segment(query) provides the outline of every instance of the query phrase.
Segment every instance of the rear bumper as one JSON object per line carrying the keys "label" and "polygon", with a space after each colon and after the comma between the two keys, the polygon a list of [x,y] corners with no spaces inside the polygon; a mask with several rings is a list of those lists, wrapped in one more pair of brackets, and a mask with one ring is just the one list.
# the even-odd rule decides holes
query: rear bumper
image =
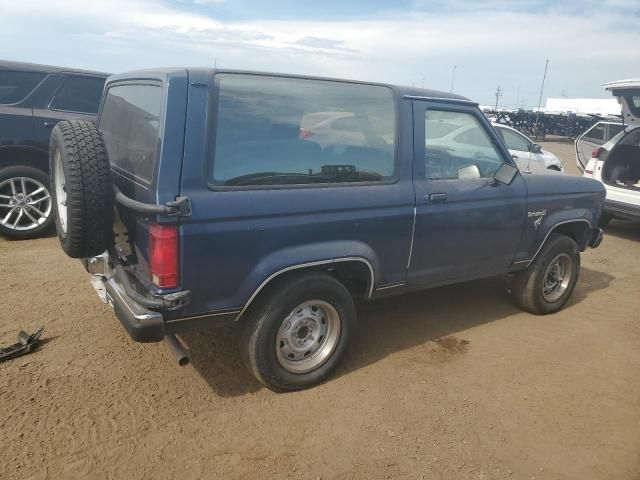
{"label": "rear bumper", "polygon": [[131,299],[126,293],[123,286],[118,280],[116,275],[104,280],[106,291],[106,300],[108,304],[112,306],[117,317],[133,340],[139,342],[158,342],[163,340],[165,336],[165,326],[163,316],[160,312],[150,310],[140,305]]}
{"label": "rear bumper", "polygon": [[[127,292],[128,288],[125,283],[130,284],[129,280],[120,278],[122,274],[122,269],[114,268],[110,261],[108,253],[106,252],[98,256],[81,260],[86,270],[92,274],[91,282],[101,300],[112,307],[117,317],[134,341],[143,342],[158,342],[163,340],[165,336],[165,324],[162,312],[150,309],[131,297],[143,297],[139,294],[131,295]],[[157,303],[157,299],[148,299],[153,301]]]}

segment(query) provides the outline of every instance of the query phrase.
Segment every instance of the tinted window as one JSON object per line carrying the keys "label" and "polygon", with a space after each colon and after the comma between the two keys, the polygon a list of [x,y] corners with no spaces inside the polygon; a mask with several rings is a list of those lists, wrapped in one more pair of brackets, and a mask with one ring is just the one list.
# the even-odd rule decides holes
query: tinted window
{"label": "tinted window", "polygon": [[508,149],[513,150],[526,152],[530,152],[530,142],[526,138],[519,134],[511,130],[505,129],[500,129],[500,133],[501,132],[506,145]]}
{"label": "tinted window", "polygon": [[150,183],[156,161],[156,147],[158,142],[162,99],[162,89],[157,85],[148,85],[137,84],[110,87],[107,91],[103,108],[99,123],[99,128],[102,132],[111,164],[117,169],[121,170],[146,183]]}
{"label": "tinted window", "polygon": [[219,185],[270,185],[378,181],[394,176],[395,126],[395,102],[391,91],[385,87],[324,81],[244,75],[221,74],[216,77],[219,89],[218,110],[212,180]]}
{"label": "tinted window", "polygon": [[605,141],[605,124],[599,123],[585,133],[584,138],[587,139],[601,141]]}
{"label": "tinted window", "polygon": [[71,76],[66,79],[62,86],[58,91],[51,105],[53,109],[76,112],[91,113],[96,114],[98,110],[104,87],[105,79],[87,77]]}
{"label": "tinted window", "polygon": [[619,133],[625,128],[622,124],[609,124],[608,127],[608,133],[607,140],[609,140]]}
{"label": "tinted window", "polygon": [[24,99],[43,80],[46,75],[44,73],[26,72],[0,71],[0,104],[12,104],[17,103]]}
{"label": "tinted window", "polygon": [[[481,177],[491,177],[504,161],[501,155],[496,149],[488,133],[475,116],[470,113],[429,110],[425,111],[425,177],[434,180],[457,179],[462,178],[461,170],[468,171],[465,167],[476,166]],[[429,132],[435,131],[439,133],[450,128],[455,127],[449,134],[432,137]]]}

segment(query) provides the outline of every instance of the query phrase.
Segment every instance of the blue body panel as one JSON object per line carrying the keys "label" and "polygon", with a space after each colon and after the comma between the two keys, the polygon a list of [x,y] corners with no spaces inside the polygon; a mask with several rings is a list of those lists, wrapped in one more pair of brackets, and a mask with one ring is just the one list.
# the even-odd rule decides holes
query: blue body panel
{"label": "blue body panel", "polygon": [[[159,163],[150,188],[120,176],[115,183],[129,196],[149,203],[165,203],[180,195],[191,199],[192,215],[180,218],[180,289],[191,290],[191,302],[178,311],[166,313],[169,320],[240,311],[260,288],[275,275],[295,266],[351,258],[371,268],[372,279],[367,289],[372,297],[515,271],[517,262],[530,262],[552,227],[571,219],[595,226],[602,207],[604,191],[600,183],[568,176],[535,176],[518,174],[509,186],[489,179],[430,181],[424,178],[424,109],[436,104],[472,113],[485,127],[505,163],[514,164],[507,149],[474,104],[461,97],[423,90],[392,87],[397,104],[396,176],[392,181],[375,183],[245,187],[215,187],[207,182],[212,153],[212,138],[216,123],[215,71],[204,69],[172,69],[125,74],[109,78],[109,82],[149,80],[162,82],[166,100],[161,133]],[[147,224],[161,219],[127,219],[138,256],[137,276],[152,290],[145,264],[147,253]],[[447,202],[437,203],[428,201],[430,193],[447,193]],[[536,226],[529,212],[547,210]]]}

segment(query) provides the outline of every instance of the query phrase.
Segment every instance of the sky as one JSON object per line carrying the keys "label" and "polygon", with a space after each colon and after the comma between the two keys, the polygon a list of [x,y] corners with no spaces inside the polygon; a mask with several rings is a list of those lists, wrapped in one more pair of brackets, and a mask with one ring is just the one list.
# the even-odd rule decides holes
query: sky
{"label": "sky", "polygon": [[564,96],[608,98],[601,84],[614,80],[640,76],[640,0],[483,0],[369,0],[295,0],[0,0],[0,17],[4,26],[0,30],[0,59],[50,64],[118,73],[129,70],[165,66],[205,66],[316,75],[419,86],[446,91],[452,90],[483,104],[494,105],[497,86],[503,91],[499,103],[506,108],[537,106],[546,59],[550,63],[543,98]]}

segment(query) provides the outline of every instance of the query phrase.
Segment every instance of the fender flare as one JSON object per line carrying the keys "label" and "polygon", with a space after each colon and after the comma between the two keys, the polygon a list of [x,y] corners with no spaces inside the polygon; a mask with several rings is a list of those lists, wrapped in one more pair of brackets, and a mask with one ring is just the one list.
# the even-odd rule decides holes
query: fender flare
{"label": "fender flare", "polygon": [[276,251],[264,258],[252,271],[247,277],[240,288],[240,292],[251,292],[246,299],[241,310],[233,321],[238,321],[263,289],[281,275],[291,271],[347,262],[356,262],[366,266],[369,277],[367,285],[367,298],[371,298],[374,290],[376,278],[379,273],[379,263],[375,254],[371,248],[363,242],[353,241],[338,241],[291,247]]}
{"label": "fender flare", "polygon": [[584,223],[590,232],[593,227],[591,222],[589,219],[582,217],[578,218],[574,218],[556,221],[555,223],[545,222],[548,227],[545,231],[544,237],[540,243],[534,254],[527,263],[527,266],[531,264],[535,259],[544,246],[550,234],[554,232],[559,226],[574,223]]}

